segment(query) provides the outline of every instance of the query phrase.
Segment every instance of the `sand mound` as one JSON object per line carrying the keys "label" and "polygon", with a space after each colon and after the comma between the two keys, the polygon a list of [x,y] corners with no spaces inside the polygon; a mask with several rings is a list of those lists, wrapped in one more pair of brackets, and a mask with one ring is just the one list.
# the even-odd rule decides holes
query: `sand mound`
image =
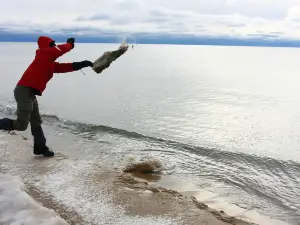
{"label": "sand mound", "polygon": [[148,159],[142,160],[139,162],[138,162],[134,159],[129,159],[129,162],[128,162],[123,170],[123,172],[132,172],[151,173],[157,173],[162,171],[163,167],[161,162],[155,159]]}

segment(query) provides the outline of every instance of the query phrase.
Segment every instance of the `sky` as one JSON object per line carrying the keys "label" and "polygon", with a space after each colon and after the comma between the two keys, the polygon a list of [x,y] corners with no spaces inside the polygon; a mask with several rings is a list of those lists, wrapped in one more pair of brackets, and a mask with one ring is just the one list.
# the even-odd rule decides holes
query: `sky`
{"label": "sky", "polygon": [[126,38],[141,35],[145,37],[179,37],[183,36],[197,38],[221,38],[244,39],[281,40],[299,41],[300,37],[300,0],[53,0],[49,1],[33,0],[11,0],[2,2],[0,17],[0,34],[17,36],[21,39],[26,34],[46,33],[53,35],[68,35],[72,34],[87,38],[110,37]]}

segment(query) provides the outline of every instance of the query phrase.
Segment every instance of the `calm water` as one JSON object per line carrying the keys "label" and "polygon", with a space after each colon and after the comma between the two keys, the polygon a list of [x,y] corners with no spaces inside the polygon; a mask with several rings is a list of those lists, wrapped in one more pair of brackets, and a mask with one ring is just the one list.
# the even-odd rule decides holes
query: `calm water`
{"label": "calm water", "polygon": [[[67,74],[57,74],[49,84],[45,94],[39,100],[45,123],[65,130],[87,139],[80,147],[74,147],[74,154],[81,154],[85,157],[96,157],[105,154],[107,162],[118,164],[124,155],[149,155],[154,156],[165,162],[168,172],[193,182],[202,187],[229,198],[231,202],[245,209],[255,209],[264,214],[294,224],[300,224],[300,115],[300,49],[280,48],[223,47],[197,46],[138,45],[112,64],[108,70],[99,75],[94,73],[90,68],[84,69],[85,75],[79,71]],[[29,43],[1,43],[0,103],[5,114],[14,106],[13,91],[15,84],[34,56],[35,44]],[[115,48],[119,45],[97,44],[78,44],[74,50],[57,61],[68,62],[88,59],[92,61],[104,52]],[[67,139],[62,145],[71,145],[71,140]]]}

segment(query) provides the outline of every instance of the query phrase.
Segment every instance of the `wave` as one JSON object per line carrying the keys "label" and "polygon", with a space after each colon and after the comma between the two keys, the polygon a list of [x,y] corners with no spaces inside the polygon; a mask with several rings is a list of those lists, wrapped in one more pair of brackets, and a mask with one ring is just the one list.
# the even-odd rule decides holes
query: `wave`
{"label": "wave", "polygon": [[[88,133],[92,136],[101,133],[108,133],[122,136],[127,138],[132,139],[151,142],[158,144],[164,145],[180,151],[185,152],[192,153],[197,155],[201,154],[202,157],[207,157],[213,159],[216,161],[221,160],[221,161],[234,159],[239,160],[245,161],[253,163],[262,167],[267,165],[268,169],[272,169],[272,167],[281,169],[288,173],[287,168],[292,168],[296,171],[300,173],[300,163],[296,161],[290,160],[281,160],[263,156],[259,156],[251,154],[247,154],[242,152],[231,152],[220,150],[222,149],[207,148],[195,145],[180,142],[173,140],[169,140],[158,137],[149,136],[135,132],[103,125],[98,125],[80,122],[61,118],[54,114],[43,113],[45,114],[40,114],[45,122],[53,123],[53,120],[58,123],[60,123],[59,125],[67,128],[77,134],[84,133]],[[0,112],[11,114],[16,114],[16,107],[8,105],[4,106],[0,104]]]}
{"label": "wave", "polygon": [[[211,158],[215,160],[226,160],[235,159],[239,160],[243,159],[248,158],[247,162],[254,162],[262,166],[267,164],[268,166],[272,166],[286,170],[286,168],[291,166],[300,172],[300,163],[292,160],[280,160],[269,157],[259,156],[245,153],[241,152],[232,152],[224,151],[220,149],[209,148],[205,148],[200,146],[184,143],[173,140],[169,140],[157,137],[149,136],[135,132],[129,131],[122,129],[101,125],[97,125],[84,123],[68,120],[63,120],[56,117],[56,119],[67,127],[73,129],[77,133],[90,133],[91,135],[95,135],[102,132],[104,133],[108,133],[122,136],[127,138],[136,140],[152,142],[156,144],[160,144],[184,152],[193,153],[197,155],[201,152],[201,156],[207,157]],[[51,116],[51,120],[55,117]],[[45,117],[49,117],[46,114]]]}

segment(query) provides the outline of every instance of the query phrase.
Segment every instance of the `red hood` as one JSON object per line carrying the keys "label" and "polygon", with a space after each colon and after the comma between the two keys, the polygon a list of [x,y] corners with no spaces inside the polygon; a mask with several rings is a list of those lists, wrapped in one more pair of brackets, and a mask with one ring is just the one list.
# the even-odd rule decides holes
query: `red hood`
{"label": "red hood", "polygon": [[50,47],[51,42],[55,41],[54,40],[50,38],[45,36],[42,36],[38,38],[38,44],[39,48],[43,48]]}

